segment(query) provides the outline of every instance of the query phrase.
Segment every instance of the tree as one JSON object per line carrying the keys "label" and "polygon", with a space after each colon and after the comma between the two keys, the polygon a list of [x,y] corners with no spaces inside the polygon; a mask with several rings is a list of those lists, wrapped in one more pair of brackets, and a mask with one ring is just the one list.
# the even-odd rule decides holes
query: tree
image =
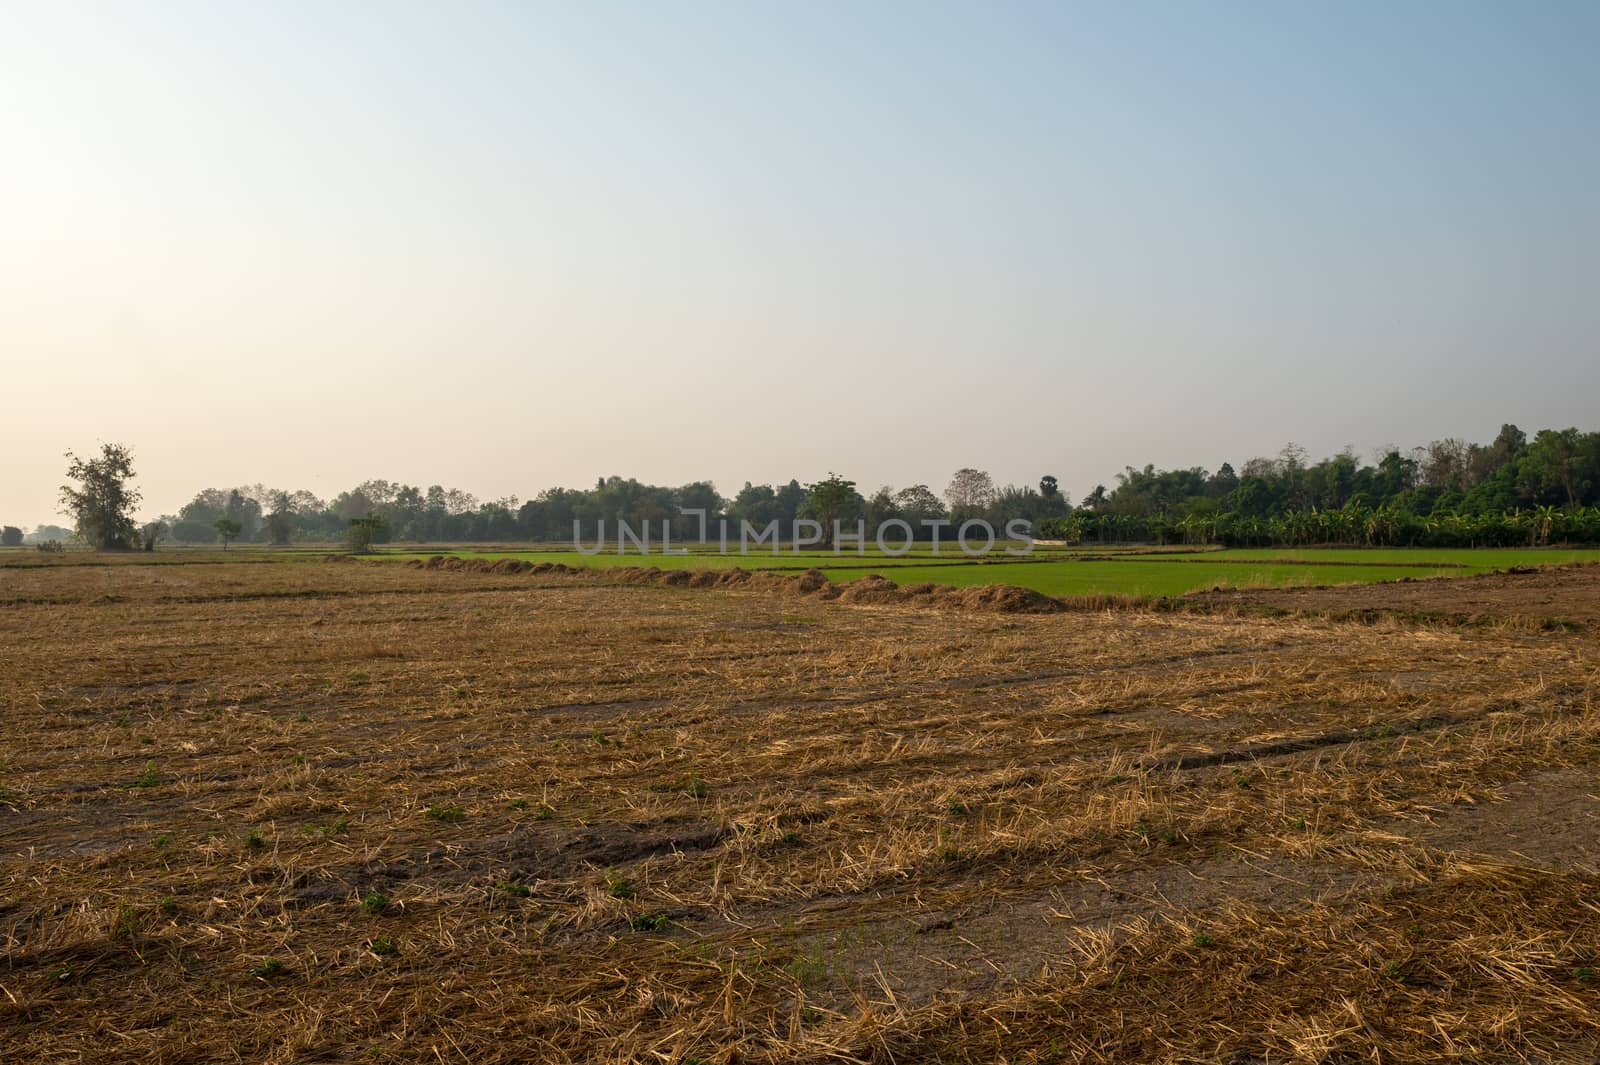
{"label": "tree", "polygon": [[1310,506],[1328,509],[1336,509],[1343,506],[1350,498],[1360,465],[1359,460],[1353,450],[1347,447],[1336,455],[1318,462],[1305,472]]}
{"label": "tree", "polygon": [[134,475],[131,450],[121,445],[103,444],[100,457],[86,460],[69,451],[66,455],[70,462],[67,474],[69,479],[79,482],[79,486],[63,485],[59,491],[63,512],[75,520],[77,533],[83,541],[100,550],[126,550],[133,546],[136,533],[131,511],[140,501],[140,493],[128,485]]}
{"label": "tree", "polygon": [[71,530],[56,525],[38,525],[33,532],[24,536],[24,544],[33,543],[56,542],[63,543],[71,537]]}
{"label": "tree", "polygon": [[1032,522],[1050,516],[1046,511],[1045,499],[1030,486],[1007,485],[997,491],[989,510],[988,516],[992,523],[998,526],[1019,518]]}
{"label": "tree", "polygon": [[801,486],[797,480],[792,480],[777,490],[774,497],[774,502],[776,509],[775,518],[786,526],[793,522],[806,502],[806,489]]}
{"label": "tree", "polygon": [[916,484],[900,490],[894,497],[896,506],[908,520],[933,519],[945,517],[945,509],[939,497],[926,484]]}
{"label": "tree", "polygon": [[0,546],[9,547],[17,547],[23,544],[23,534],[20,528],[7,525],[0,529]]}
{"label": "tree", "polygon": [[216,520],[213,525],[218,537],[222,542],[224,552],[230,540],[238,537],[243,529],[239,521],[231,518],[223,517]]}
{"label": "tree", "polygon": [[1466,487],[1470,471],[1470,448],[1466,442],[1456,438],[1445,438],[1430,442],[1423,450],[1421,466],[1421,479],[1424,484],[1460,490]]}
{"label": "tree", "polygon": [[972,468],[962,468],[955,473],[945,491],[945,497],[950,509],[952,520],[958,521],[986,510],[994,501],[997,490],[989,473]]}
{"label": "tree", "polygon": [[158,542],[168,534],[168,524],[160,519],[141,526],[140,533],[140,542],[144,551],[153,552]]}
{"label": "tree", "polygon": [[1128,467],[1118,477],[1118,487],[1109,500],[1110,508],[1117,513],[1146,515],[1151,514],[1165,515],[1188,500],[1203,495],[1207,484],[1207,473],[1200,468],[1157,471],[1153,465],[1148,464],[1141,470]]}
{"label": "tree", "polygon": [[[684,542],[699,537],[702,527],[711,537],[724,507],[724,502],[710,481],[698,481],[680,487],[674,491],[673,502],[679,514],[673,521],[677,529],[676,537]],[[691,518],[683,512],[689,510],[704,511],[704,526],[700,517]]]}
{"label": "tree", "polygon": [[1519,479],[1524,490],[1543,501],[1556,500],[1567,505],[1576,505],[1588,494],[1595,473],[1600,472],[1593,469],[1592,454],[1595,450],[1587,435],[1574,428],[1561,430],[1541,430],[1521,454],[1519,461]]}
{"label": "tree", "polygon": [[1238,474],[1239,479],[1250,478],[1257,478],[1263,480],[1269,480],[1279,475],[1279,466],[1276,460],[1258,456],[1250,459],[1243,463],[1239,469]]}
{"label": "tree", "polygon": [[755,527],[763,527],[780,517],[776,491],[769,485],[755,485],[747,481],[728,506],[728,516],[735,523],[745,520]]}
{"label": "tree", "polygon": [[1291,441],[1281,449],[1277,465],[1286,504],[1291,509],[1298,509],[1309,505],[1305,481],[1307,453],[1303,447]]}
{"label": "tree", "polygon": [[1235,490],[1238,486],[1239,480],[1238,476],[1230,463],[1224,462],[1212,476],[1207,480],[1206,491],[1207,495],[1213,498],[1220,498]]}
{"label": "tree", "polygon": [[181,543],[201,544],[209,542],[215,539],[214,519],[208,521],[181,518],[172,524],[170,531],[171,538]]}
{"label": "tree", "polygon": [[1058,479],[1053,475],[1044,475],[1039,482],[1040,503],[1038,509],[1040,518],[1047,518],[1063,516],[1071,511],[1071,501],[1060,489]]}
{"label": "tree", "polygon": [[1526,434],[1514,424],[1503,424],[1495,440],[1488,446],[1472,445],[1469,449],[1469,481],[1475,486],[1485,483],[1503,472],[1510,472],[1515,460],[1525,448],[1527,441]]}
{"label": "tree", "polygon": [[269,542],[275,546],[284,546],[288,544],[294,528],[294,518],[288,493],[280,491],[273,494],[272,499],[273,508],[265,521]]}
{"label": "tree", "polygon": [[378,502],[370,497],[359,486],[354,489],[342,492],[330,502],[330,509],[340,517],[353,521],[373,511]]}
{"label": "tree", "polygon": [[822,526],[824,543],[830,546],[834,543],[834,521],[843,517],[856,501],[855,482],[841,478],[830,471],[827,479],[807,486],[806,504]]}
{"label": "tree", "polygon": [[929,538],[933,533],[921,523],[925,521],[941,521],[947,516],[941,499],[926,484],[916,484],[900,490],[894,497],[895,506],[901,518],[912,525],[914,538]]}
{"label": "tree", "polygon": [[230,491],[224,516],[240,524],[240,535],[248,539],[253,539],[261,524],[261,504],[238,489]]}
{"label": "tree", "polygon": [[873,532],[881,527],[887,521],[903,518],[896,504],[893,490],[889,485],[883,485],[866,501],[865,518],[869,532]]}
{"label": "tree", "polygon": [[363,516],[350,519],[347,541],[352,553],[365,553],[371,550],[373,544],[379,540],[386,531],[386,523],[380,514],[370,511]]}
{"label": "tree", "polygon": [[182,522],[196,522],[208,527],[218,518],[224,516],[229,498],[227,493],[219,489],[204,489],[180,509],[178,516]]}
{"label": "tree", "polygon": [[1418,460],[1403,456],[1396,448],[1389,448],[1383,454],[1377,465],[1377,471],[1380,488],[1384,496],[1391,497],[1411,488],[1417,484],[1419,466]]}

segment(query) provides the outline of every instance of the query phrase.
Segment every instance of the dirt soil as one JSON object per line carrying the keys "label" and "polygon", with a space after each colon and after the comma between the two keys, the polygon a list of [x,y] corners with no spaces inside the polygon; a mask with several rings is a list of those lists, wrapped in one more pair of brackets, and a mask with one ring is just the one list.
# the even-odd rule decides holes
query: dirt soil
{"label": "dirt soil", "polygon": [[1187,598],[1208,606],[1272,607],[1286,610],[1358,615],[1362,613],[1399,612],[1434,615],[1453,620],[1494,622],[1508,619],[1537,623],[1548,621],[1600,626],[1600,563],[1574,566],[1527,569],[1465,577],[1446,577],[1320,587],[1224,590],[1200,593]]}
{"label": "dirt soil", "polygon": [[[1473,581],[1385,585],[1442,605],[1349,618],[1205,609],[1041,612],[1009,593],[905,595],[869,582],[830,598],[792,578],[695,583],[527,568],[327,563],[153,565],[130,561],[0,570],[0,1055],[3,1062],[1156,1062],[1587,1062],[1600,1050],[1600,680],[1594,629],[1442,624],[1430,616],[1492,609]],[[1590,596],[1599,570],[1531,575],[1566,617]]]}

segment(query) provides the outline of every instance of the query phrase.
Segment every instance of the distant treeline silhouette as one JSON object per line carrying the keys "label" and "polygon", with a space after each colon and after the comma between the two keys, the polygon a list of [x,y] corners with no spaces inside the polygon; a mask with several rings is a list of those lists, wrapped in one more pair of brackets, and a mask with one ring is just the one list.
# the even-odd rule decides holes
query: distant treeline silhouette
{"label": "distant treeline silhouette", "polygon": [[1291,444],[1274,459],[1253,459],[1237,471],[1225,463],[1214,475],[1202,470],[1127,469],[1112,493],[1098,486],[1076,511],[1038,524],[1037,535],[1074,541],[1179,543],[1242,546],[1333,544],[1348,545],[1458,547],[1600,543],[1600,434],[1572,429],[1539,431],[1531,441],[1514,425],[1504,425],[1494,441],[1484,446],[1446,438],[1406,453],[1392,448],[1383,450],[1372,465],[1363,464],[1348,450],[1310,465],[1303,450]]}
{"label": "distant treeline silhouette", "polygon": [[706,480],[672,488],[613,475],[586,489],[551,488],[524,502],[513,497],[484,502],[463,491],[370,479],[327,501],[305,491],[274,490],[262,485],[202,490],[176,514],[161,518],[164,535],[183,543],[211,543],[236,524],[238,541],[261,543],[346,540],[355,521],[376,542],[571,542],[575,523],[592,538],[600,521],[650,527],[657,537],[665,521],[676,543],[698,538],[703,510],[713,540],[718,520],[762,526],[776,520],[786,535],[795,519],[837,519],[849,527],[862,520],[870,530],[893,518],[909,521],[926,538],[925,521],[987,520],[998,528],[1014,519],[1028,520],[1041,538],[1093,542],[1218,543],[1231,545],[1328,544],[1439,546],[1600,543],[1600,432],[1542,430],[1532,437],[1507,424],[1492,442],[1480,445],[1447,438],[1407,451],[1386,447],[1365,464],[1349,449],[1313,463],[1292,443],[1275,456],[1207,469],[1126,468],[1112,490],[1099,484],[1075,507],[1051,475],[1034,486],[997,486],[986,472],[970,468],[957,471],[941,495],[924,484],[863,494],[840,476],[816,484],[746,485],[726,499]]}

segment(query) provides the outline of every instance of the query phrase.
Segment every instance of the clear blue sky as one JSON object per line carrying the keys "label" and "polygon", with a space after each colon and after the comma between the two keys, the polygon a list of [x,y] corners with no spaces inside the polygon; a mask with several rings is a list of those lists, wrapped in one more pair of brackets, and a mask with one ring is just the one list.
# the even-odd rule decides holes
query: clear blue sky
{"label": "clear blue sky", "polygon": [[64,450],[116,439],[136,447],[149,513],[174,510],[197,488],[259,481],[329,494],[369,476],[459,486],[489,498],[620,473],[658,482],[814,479],[833,469],[863,484],[944,483],[957,466],[980,465],[1004,483],[1055,473],[1075,498],[1128,463],[1217,466],[1298,442],[1316,454],[1452,435],[1488,440],[1500,426],[1600,425],[1600,3],[1016,4],[0,3],[0,522],[53,521]]}

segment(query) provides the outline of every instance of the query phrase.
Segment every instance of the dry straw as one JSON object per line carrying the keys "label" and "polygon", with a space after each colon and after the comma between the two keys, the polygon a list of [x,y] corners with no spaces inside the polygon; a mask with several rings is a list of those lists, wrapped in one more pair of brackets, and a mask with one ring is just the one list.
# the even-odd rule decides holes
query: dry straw
{"label": "dry straw", "polygon": [[0,937],[0,1061],[832,1062],[1301,1062],[1592,1061],[1599,1046],[1596,785],[1600,772],[1594,637],[1585,630],[1449,624],[1408,611],[1350,620],[1058,603],[1020,590],[901,588],[873,579],[838,587],[809,574],[610,572],[445,559],[406,565],[53,566],[7,572],[0,588]]}

